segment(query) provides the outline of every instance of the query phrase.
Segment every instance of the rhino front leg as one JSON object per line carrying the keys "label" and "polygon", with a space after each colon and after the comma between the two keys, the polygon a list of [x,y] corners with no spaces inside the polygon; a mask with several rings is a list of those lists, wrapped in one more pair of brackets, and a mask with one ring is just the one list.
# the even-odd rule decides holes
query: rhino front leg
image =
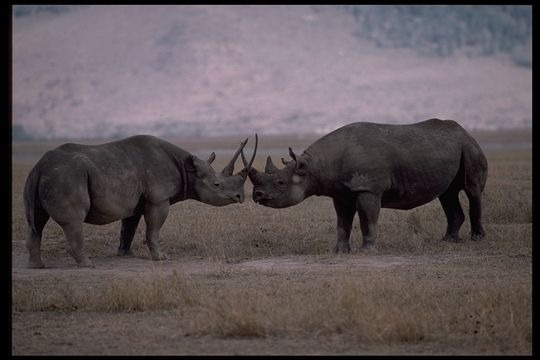
{"label": "rhino front leg", "polygon": [[167,255],[160,250],[159,235],[160,230],[167,217],[169,209],[169,200],[158,204],[146,204],[145,209],[144,216],[146,224],[146,240],[151,256],[152,260],[164,260],[168,259]]}
{"label": "rhino front leg", "polygon": [[333,198],[333,202],[337,217],[337,241],[336,245],[334,249],[334,253],[345,252],[350,252],[351,249],[349,241],[354,217],[356,210],[356,206],[354,202],[348,199],[341,199]]}
{"label": "rhino front leg", "polygon": [[130,249],[131,245],[133,239],[139,222],[142,214],[138,214],[131,217],[122,220],[122,224],[120,236],[120,243],[117,254],[118,256],[130,255],[132,254]]}
{"label": "rhino front leg", "polygon": [[63,229],[67,245],[66,248],[69,254],[73,256],[77,263],[77,267],[94,267],[93,263],[85,253],[83,246],[83,225],[82,221],[73,222],[60,224]]}
{"label": "rhino front leg", "polygon": [[380,212],[381,204],[381,196],[367,192],[362,192],[357,195],[357,207],[363,239],[361,250],[365,250],[371,247],[375,244],[377,235],[377,224]]}

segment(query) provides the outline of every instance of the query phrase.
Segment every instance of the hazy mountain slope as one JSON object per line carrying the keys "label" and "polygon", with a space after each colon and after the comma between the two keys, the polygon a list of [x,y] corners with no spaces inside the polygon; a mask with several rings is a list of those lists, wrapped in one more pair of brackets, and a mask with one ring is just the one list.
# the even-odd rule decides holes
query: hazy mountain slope
{"label": "hazy mountain slope", "polygon": [[446,56],[458,53],[474,56],[501,54],[509,54],[513,62],[521,66],[532,67],[532,6],[522,5],[396,5],[390,6],[368,5],[346,5],[342,8],[356,18],[359,35],[382,47],[412,48],[422,55]]}
{"label": "hazy mountain slope", "polygon": [[102,137],[146,133],[161,135],[219,134],[234,133],[325,132],[352,121],[369,121],[406,123],[434,117],[453,118],[470,128],[530,126],[532,113],[532,82],[531,69],[516,66],[496,56],[471,58],[454,56],[445,58],[423,57],[408,49],[382,49],[361,38],[355,18],[338,7],[280,6],[90,6],[32,20],[26,19],[14,20],[13,47],[13,129],[37,137]]}

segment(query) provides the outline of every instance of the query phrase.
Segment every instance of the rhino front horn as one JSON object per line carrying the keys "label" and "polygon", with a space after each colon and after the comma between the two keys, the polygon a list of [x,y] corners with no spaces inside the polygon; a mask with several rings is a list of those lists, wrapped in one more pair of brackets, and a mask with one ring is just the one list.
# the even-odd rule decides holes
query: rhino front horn
{"label": "rhino front horn", "polygon": [[243,152],[243,147],[240,151],[240,152],[244,166],[244,170],[243,168],[239,173],[245,180],[249,171],[250,171],[256,155],[258,144],[258,136],[256,132],[255,137],[255,145],[253,154],[249,163],[246,160],[245,156]]}
{"label": "rhino front horn", "polygon": [[235,153],[232,158],[222,171],[222,174],[226,176],[232,176],[234,169],[234,165],[236,161],[242,150],[248,141],[248,139],[245,139],[240,145],[240,146]]}

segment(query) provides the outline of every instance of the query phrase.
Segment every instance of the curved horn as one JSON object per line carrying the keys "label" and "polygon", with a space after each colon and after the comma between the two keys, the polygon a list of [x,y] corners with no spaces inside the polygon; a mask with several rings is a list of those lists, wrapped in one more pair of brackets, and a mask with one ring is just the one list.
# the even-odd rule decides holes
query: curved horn
{"label": "curved horn", "polygon": [[258,136],[256,132],[255,137],[255,144],[254,151],[249,163],[247,163],[246,159],[243,152],[243,149],[240,151],[244,165],[244,169],[243,169],[239,172],[245,180],[245,178],[250,170],[255,158],[257,150],[258,144]]}
{"label": "curved horn", "polygon": [[207,160],[210,165],[215,159],[215,154],[213,151],[210,155],[208,160]]}
{"label": "curved horn", "polygon": [[270,156],[268,156],[267,159],[265,169],[265,173],[270,174],[272,174],[279,171],[279,169],[274,165]]}
{"label": "curved horn", "polygon": [[248,163],[243,152],[243,149],[241,152],[241,157],[245,168],[246,167],[248,166]]}
{"label": "curved horn", "polygon": [[286,166],[290,163],[292,162],[290,161],[285,160],[283,157],[281,159],[282,163]]}
{"label": "curved horn", "polygon": [[240,145],[240,146],[235,153],[232,158],[222,171],[222,174],[226,176],[231,176],[233,173],[234,169],[234,165],[243,148],[246,144],[248,140],[247,137]]}

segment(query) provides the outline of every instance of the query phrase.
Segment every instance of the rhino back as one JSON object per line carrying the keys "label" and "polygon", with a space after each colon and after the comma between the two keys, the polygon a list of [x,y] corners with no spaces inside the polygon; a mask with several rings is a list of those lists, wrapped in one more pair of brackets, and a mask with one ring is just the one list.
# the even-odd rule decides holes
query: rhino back
{"label": "rhino back", "polygon": [[317,141],[305,151],[313,160],[320,173],[318,174],[326,192],[333,193],[346,192],[350,190],[367,191],[382,193],[382,206],[406,209],[414,207],[432,200],[446,190],[455,178],[460,168],[462,151],[465,146],[480,150],[473,138],[456,122],[449,120],[430,119],[419,123],[406,125],[393,125],[362,122],[349,124],[328,134]]}
{"label": "rhino back", "polygon": [[189,153],[156,137],[141,135],[98,145],[65,144],[45,154],[38,164],[40,171],[40,198],[59,208],[64,206],[66,201],[72,202],[74,207],[82,203],[88,203],[88,214],[85,222],[101,224],[110,222],[133,215],[137,211],[141,201],[157,202],[178,196],[178,189],[184,188],[186,179],[181,167],[183,160]]}

